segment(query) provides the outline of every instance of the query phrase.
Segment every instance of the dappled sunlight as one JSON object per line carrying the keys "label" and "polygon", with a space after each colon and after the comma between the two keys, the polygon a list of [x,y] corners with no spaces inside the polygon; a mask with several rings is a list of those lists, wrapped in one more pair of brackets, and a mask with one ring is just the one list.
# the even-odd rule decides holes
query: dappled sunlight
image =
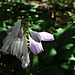
{"label": "dappled sunlight", "polygon": [[0,75],[75,75],[75,4],[74,0],[49,0],[51,1],[45,0],[36,0],[38,1],[30,0],[1,0],[0,3]]}

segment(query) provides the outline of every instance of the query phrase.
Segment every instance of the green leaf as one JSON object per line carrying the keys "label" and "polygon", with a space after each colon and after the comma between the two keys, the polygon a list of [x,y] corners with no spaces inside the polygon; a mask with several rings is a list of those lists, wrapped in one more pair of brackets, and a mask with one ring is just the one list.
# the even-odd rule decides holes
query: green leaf
{"label": "green leaf", "polygon": [[0,6],[2,3],[3,2],[0,2]]}
{"label": "green leaf", "polygon": [[55,66],[49,66],[51,67],[46,66],[48,67],[43,67],[43,69],[41,69],[40,74],[41,75],[65,75],[65,74],[62,70]]}
{"label": "green leaf", "polygon": [[45,21],[43,20],[38,20],[37,22],[41,23]]}
{"label": "green leaf", "polygon": [[34,3],[35,4],[30,4],[34,6],[33,8],[38,8],[39,4],[34,5],[36,4]]}
{"label": "green leaf", "polygon": [[75,44],[74,40],[75,32],[75,24],[74,24],[71,22],[67,23],[67,26],[64,28],[60,28],[56,30],[57,32],[55,35],[56,38],[55,41],[57,47],[55,48],[58,54],[58,58],[63,59],[67,59],[68,61],[70,57],[71,59],[71,57],[75,52]]}
{"label": "green leaf", "polygon": [[61,67],[67,70],[69,69],[69,65],[67,63],[63,63],[62,65],[61,63]]}
{"label": "green leaf", "polygon": [[65,49],[69,49],[75,45],[71,43],[64,46]]}
{"label": "green leaf", "polygon": [[38,59],[38,55],[34,55],[31,68],[31,73],[34,75],[35,75],[39,72],[38,71],[39,65],[38,67],[39,64]]}
{"label": "green leaf", "polygon": [[49,57],[51,57],[57,54],[56,50],[53,48],[51,48],[49,53]]}
{"label": "green leaf", "polygon": [[28,11],[35,12],[36,12],[36,9],[31,9]]}
{"label": "green leaf", "polygon": [[65,3],[57,2],[60,6],[63,6],[64,4]]}
{"label": "green leaf", "polygon": [[71,61],[75,61],[75,58],[73,54],[68,60]]}
{"label": "green leaf", "polygon": [[34,30],[40,30],[41,29],[39,25],[37,25],[33,24],[32,27]]}
{"label": "green leaf", "polygon": [[68,30],[72,25],[72,22],[69,22],[65,28],[61,28],[57,29],[56,30],[57,33],[55,33],[56,37],[58,37]]}
{"label": "green leaf", "polygon": [[22,13],[28,12],[25,10],[21,10]]}
{"label": "green leaf", "polygon": [[33,66],[35,66],[38,62],[38,55],[35,55],[33,59]]}
{"label": "green leaf", "polygon": [[73,6],[75,9],[75,2],[73,2]]}

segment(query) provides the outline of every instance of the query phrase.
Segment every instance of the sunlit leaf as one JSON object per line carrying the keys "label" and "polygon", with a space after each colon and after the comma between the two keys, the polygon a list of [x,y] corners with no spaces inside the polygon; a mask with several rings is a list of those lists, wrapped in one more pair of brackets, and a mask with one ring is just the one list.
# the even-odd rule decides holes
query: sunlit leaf
{"label": "sunlit leaf", "polygon": [[53,48],[51,48],[49,54],[50,57],[56,55],[57,53],[55,49]]}

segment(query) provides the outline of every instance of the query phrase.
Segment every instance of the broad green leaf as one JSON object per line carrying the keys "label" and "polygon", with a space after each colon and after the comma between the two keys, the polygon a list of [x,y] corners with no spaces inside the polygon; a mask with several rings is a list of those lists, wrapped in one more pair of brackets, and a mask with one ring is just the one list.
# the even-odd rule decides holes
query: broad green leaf
{"label": "broad green leaf", "polygon": [[21,10],[22,13],[28,12],[25,10]]}
{"label": "broad green leaf", "polygon": [[35,66],[38,62],[38,55],[34,55],[33,60],[33,66]]}
{"label": "broad green leaf", "polygon": [[67,60],[71,61],[75,61],[75,59],[74,55],[70,55],[72,56]]}
{"label": "broad green leaf", "polygon": [[53,48],[51,48],[49,53],[49,57],[51,57],[57,54],[56,50]]}
{"label": "broad green leaf", "polygon": [[35,12],[36,12],[36,9],[31,9],[28,11]]}
{"label": "broad green leaf", "polygon": [[73,6],[75,9],[75,2],[73,2]]}
{"label": "broad green leaf", "polygon": [[68,49],[68,50],[75,45],[71,43],[66,45],[65,44],[64,49]]}
{"label": "broad green leaf", "polygon": [[69,69],[69,64],[68,64],[64,62],[65,63],[61,64],[61,67],[67,70]]}
{"label": "broad green leaf", "polygon": [[39,25],[34,25],[36,24],[32,25],[32,28],[35,30],[40,30],[41,29]]}
{"label": "broad green leaf", "polygon": [[31,66],[32,64],[31,69],[31,73],[34,75],[36,75],[38,72],[39,66],[38,55],[34,55],[34,56],[31,61],[32,61],[32,62]]}
{"label": "broad green leaf", "polygon": [[43,67],[43,69],[41,69],[40,74],[41,75],[65,75],[65,74],[62,70],[55,66],[46,66],[48,67]]}

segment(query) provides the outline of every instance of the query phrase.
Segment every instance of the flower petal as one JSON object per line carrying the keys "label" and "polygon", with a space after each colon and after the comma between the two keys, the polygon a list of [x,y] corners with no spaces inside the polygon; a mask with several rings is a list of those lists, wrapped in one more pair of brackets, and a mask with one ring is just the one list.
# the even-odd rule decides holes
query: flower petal
{"label": "flower petal", "polygon": [[29,31],[31,35],[31,36],[35,41],[40,42],[41,41],[41,37],[38,32],[34,31],[30,29],[29,30]]}
{"label": "flower petal", "polygon": [[19,45],[17,51],[16,50],[16,55],[20,60],[22,53],[22,51],[23,41],[19,41],[21,42],[17,45]]}
{"label": "flower petal", "polygon": [[23,47],[22,52],[23,50],[23,55],[26,56],[28,52],[28,48],[26,42],[26,36],[24,34],[23,38],[22,42],[23,40]]}
{"label": "flower petal", "polygon": [[38,54],[43,51],[43,48],[41,42],[37,42],[35,41],[29,36],[30,43],[30,47],[31,51],[35,54]]}
{"label": "flower petal", "polygon": [[14,27],[13,28],[11,35],[13,37],[18,36],[18,33],[21,26],[21,20],[20,19],[18,20],[17,21]]}
{"label": "flower petal", "polygon": [[6,53],[9,52],[10,52],[11,49],[11,45],[10,45],[7,50]]}
{"label": "flower petal", "polygon": [[22,63],[22,67],[25,68],[27,67],[30,61],[29,57],[28,48],[26,42],[26,36],[24,35],[22,40],[23,42],[23,48],[22,49],[24,58],[23,59]]}
{"label": "flower petal", "polygon": [[39,32],[40,35],[42,39],[42,41],[50,41],[54,39],[53,35],[49,33],[45,32]]}
{"label": "flower petal", "polygon": [[20,45],[19,46],[20,42],[19,40],[15,41],[14,41],[11,46],[11,54],[16,55]]}
{"label": "flower petal", "polygon": [[18,36],[18,38],[21,38],[23,34],[23,26],[20,31],[19,29]]}
{"label": "flower petal", "polygon": [[13,37],[8,37],[7,41],[5,42],[1,49],[5,54],[7,51],[7,50],[12,43],[18,39],[16,38],[13,39]]}
{"label": "flower petal", "polygon": [[11,35],[7,35],[3,40],[3,43],[5,43],[9,37]]}
{"label": "flower petal", "polygon": [[10,28],[8,29],[7,30],[8,33],[12,32],[13,28]]}
{"label": "flower petal", "polygon": [[29,65],[30,61],[29,56],[29,52],[26,56],[25,58],[24,56],[22,63],[22,67],[25,68]]}

